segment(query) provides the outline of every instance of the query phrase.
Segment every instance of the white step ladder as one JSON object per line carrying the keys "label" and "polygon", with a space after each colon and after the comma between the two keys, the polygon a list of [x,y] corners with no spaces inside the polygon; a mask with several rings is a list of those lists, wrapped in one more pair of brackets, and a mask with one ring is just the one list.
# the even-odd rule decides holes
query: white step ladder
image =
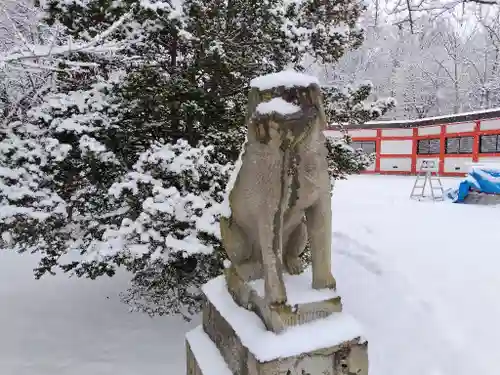
{"label": "white step ladder", "polygon": [[429,186],[430,190],[430,195],[433,201],[439,201],[444,200],[444,191],[438,172],[437,164],[435,160],[429,160],[423,159],[421,165],[420,170],[417,174],[417,176],[410,196],[411,200],[415,198],[419,200],[426,198],[425,193],[427,185]]}

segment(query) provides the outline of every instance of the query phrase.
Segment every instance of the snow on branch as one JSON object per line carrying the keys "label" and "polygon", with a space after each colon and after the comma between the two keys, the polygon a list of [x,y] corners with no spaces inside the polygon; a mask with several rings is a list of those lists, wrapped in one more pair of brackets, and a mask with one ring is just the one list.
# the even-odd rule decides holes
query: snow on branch
{"label": "snow on branch", "polygon": [[[8,53],[0,54],[0,68],[4,67],[8,64],[21,64],[31,68],[35,68],[53,70],[54,68],[53,64],[35,64],[29,61],[42,59],[52,59],[56,63],[65,61],[60,59],[53,59],[53,57],[59,57],[75,52],[98,53],[105,53],[117,51],[123,47],[120,43],[112,42],[106,42],[106,39],[114,32],[131,16],[131,12],[128,12],[110,26],[108,29],[97,35],[88,42],[80,43],[73,43],[69,41],[65,44],[57,46],[53,45],[32,45],[25,42],[23,47],[18,47]],[[71,62],[71,65],[79,67],[84,66],[89,66],[88,63]]]}
{"label": "snow on branch", "polygon": [[449,13],[459,18],[463,17],[465,13],[469,12],[474,13],[474,10],[482,9],[482,7],[500,6],[500,0],[400,0],[389,6],[389,14],[402,16],[403,17],[394,23],[397,25],[408,24],[412,34],[415,32],[415,26],[417,23],[417,18],[422,15],[426,17],[437,18]]}

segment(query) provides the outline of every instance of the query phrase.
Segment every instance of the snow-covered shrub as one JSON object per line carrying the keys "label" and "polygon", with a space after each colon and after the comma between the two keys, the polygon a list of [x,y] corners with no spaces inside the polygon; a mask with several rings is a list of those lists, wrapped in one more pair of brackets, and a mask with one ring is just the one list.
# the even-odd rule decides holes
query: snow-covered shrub
{"label": "snow-covered shrub", "polygon": [[[168,258],[171,253],[182,252],[186,255],[197,253],[210,253],[214,250],[208,239],[219,237],[218,218],[224,185],[227,180],[230,167],[211,162],[211,154],[213,147],[191,147],[185,140],[179,140],[175,145],[154,143],[151,148],[142,153],[130,172],[110,187],[109,192],[115,199],[130,207],[126,217],[118,228],[106,230],[103,235],[107,240],[123,243],[132,243],[139,254],[151,253],[152,258],[163,257]],[[180,229],[173,232],[172,227]]]}
{"label": "snow-covered shrub", "polygon": [[[185,140],[180,140],[175,144],[162,145],[156,142],[141,155],[131,171],[111,186],[109,193],[129,209],[119,227],[109,228],[103,233],[101,246],[105,244],[105,253],[100,255],[98,247],[90,256],[109,262],[118,254],[122,257],[127,254],[123,261],[134,274],[131,287],[122,297],[132,308],[153,314],[180,313],[187,317],[198,310],[201,302],[199,287],[209,278],[219,274],[222,263],[218,224],[225,185],[232,169],[232,164],[222,165],[213,160],[213,146],[191,147]],[[108,252],[115,246],[115,251]]]}
{"label": "snow-covered shrub", "polygon": [[340,179],[344,179],[351,174],[357,174],[364,170],[375,161],[375,155],[368,155],[360,149],[355,150],[350,146],[351,142],[351,138],[347,133],[343,125],[346,124],[353,125],[357,125],[377,119],[385,114],[394,107],[396,103],[393,98],[388,98],[380,99],[374,102],[367,100],[371,93],[372,87],[371,83],[365,83],[356,87],[352,86],[341,88],[329,86],[322,87],[325,105],[325,110],[329,124],[338,126],[341,130],[343,136],[337,137],[327,136],[326,144],[328,151],[328,158],[329,172],[332,183],[332,189],[335,180]]}
{"label": "snow-covered shrub", "polygon": [[384,98],[373,101],[368,100],[372,90],[372,84],[368,82],[355,86],[340,87],[326,86],[322,87],[325,104],[325,111],[330,124],[335,125],[342,125],[346,124],[353,125],[357,125],[372,121],[382,116],[395,107],[396,103],[393,98]]}
{"label": "snow-covered shrub", "polygon": [[375,162],[375,154],[367,154],[361,149],[354,149],[350,146],[351,142],[351,138],[346,134],[341,137],[335,137],[327,136],[326,144],[328,152],[328,171],[333,184],[333,180],[346,179],[348,175],[357,174],[364,170],[369,166]]}
{"label": "snow-covered shrub", "polygon": [[42,104],[30,110],[24,120],[11,123],[0,141],[0,232],[8,232],[3,237],[8,239],[8,245],[22,251],[35,251],[45,254],[36,274],[42,274],[58,263],[61,256],[74,246],[81,248],[84,240],[80,237],[88,228],[90,217],[105,209],[97,192],[104,176],[111,178],[119,172],[120,166],[113,152],[105,145],[98,141],[109,129],[110,124],[108,115],[112,106],[106,102],[105,92],[110,87],[100,82],[82,90],[47,94]]}
{"label": "snow-covered shrub", "polygon": [[[120,159],[119,144],[112,150],[105,144],[112,140],[102,134],[103,128],[113,129],[108,118],[92,112],[98,92],[81,92],[79,96],[72,92],[65,95],[51,95],[42,106],[32,109],[28,123],[13,123],[6,137],[0,141],[0,228],[2,245],[22,251],[35,251],[43,255],[36,273],[38,277],[47,272],[53,273],[55,267],[93,278],[104,274],[113,275],[116,266],[124,266],[135,274],[131,288],[123,299],[142,310],[157,313],[182,313],[184,306],[192,313],[199,307],[199,285],[220,271],[222,260],[216,254],[220,254],[218,219],[224,191],[232,165],[217,163],[213,145],[193,147],[181,138],[175,143],[152,142],[151,146],[135,157],[136,161],[128,171]],[[64,113],[64,122],[59,116]]]}
{"label": "snow-covered shrub", "polygon": [[[134,308],[154,314],[180,313],[187,316],[198,311],[201,305],[200,285],[221,272],[225,255],[218,236],[218,220],[226,184],[244,138],[248,82],[256,76],[292,67],[302,71],[306,53],[324,63],[335,62],[346,50],[361,44],[362,35],[356,21],[363,7],[360,3],[341,0],[319,2],[310,0],[299,2],[273,0],[263,3],[252,1],[185,0],[181,6],[166,0],[86,1],[51,0],[41,2],[46,15],[45,22],[67,32],[63,36],[84,49],[74,53],[58,50],[64,57],[49,93],[25,117],[14,123],[0,137],[0,241],[18,251],[37,251],[42,258],[35,272],[37,278],[60,269],[78,276],[92,278],[114,274],[120,265],[132,273],[132,284],[122,299]],[[332,174],[338,178],[355,153],[337,154],[345,149],[332,144]],[[361,108],[350,105],[346,109],[352,114]],[[350,102],[348,95],[331,100]],[[370,118],[377,118],[377,113],[374,109]],[[79,71],[67,70],[78,65]]]}

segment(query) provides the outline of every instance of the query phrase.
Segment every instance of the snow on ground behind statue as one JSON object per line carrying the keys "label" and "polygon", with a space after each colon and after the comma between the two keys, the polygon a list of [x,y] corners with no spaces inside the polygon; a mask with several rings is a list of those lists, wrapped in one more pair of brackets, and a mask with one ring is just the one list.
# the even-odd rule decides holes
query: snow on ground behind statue
{"label": "snow on ground behind statue", "polygon": [[[497,318],[500,313],[500,302],[496,296],[500,287],[500,275],[497,271],[500,256],[490,244],[500,242],[500,233],[496,230],[499,208],[449,203],[417,202],[407,199],[415,178],[379,176],[355,176],[337,184],[333,199],[334,231],[333,262],[345,308],[364,324],[370,344],[370,351],[373,374],[436,375],[467,375],[471,373],[496,375],[500,360],[496,354],[500,351],[500,344],[495,343],[500,331]],[[458,186],[460,179],[442,179],[446,187]],[[488,344],[475,345],[479,342]]]}

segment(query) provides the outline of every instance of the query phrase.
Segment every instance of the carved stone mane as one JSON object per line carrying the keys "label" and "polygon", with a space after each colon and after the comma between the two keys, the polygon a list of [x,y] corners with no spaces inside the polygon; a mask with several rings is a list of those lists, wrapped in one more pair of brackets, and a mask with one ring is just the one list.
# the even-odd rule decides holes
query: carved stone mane
{"label": "carved stone mane", "polygon": [[241,165],[229,196],[231,215],[221,220],[222,241],[231,263],[231,271],[245,282],[263,278],[265,283],[265,298],[268,304],[285,304],[287,297],[282,273],[297,274],[304,269],[299,257],[309,240],[311,248],[312,270],[312,287],[316,289],[335,288],[335,281],[331,272],[331,216],[330,185],[326,160],[327,152],[323,132],[327,124],[319,85],[313,78],[296,73],[282,72],[267,77],[278,81],[277,86],[261,84],[263,80],[252,82],[249,98],[246,121],[248,130],[247,139],[241,158]]}

